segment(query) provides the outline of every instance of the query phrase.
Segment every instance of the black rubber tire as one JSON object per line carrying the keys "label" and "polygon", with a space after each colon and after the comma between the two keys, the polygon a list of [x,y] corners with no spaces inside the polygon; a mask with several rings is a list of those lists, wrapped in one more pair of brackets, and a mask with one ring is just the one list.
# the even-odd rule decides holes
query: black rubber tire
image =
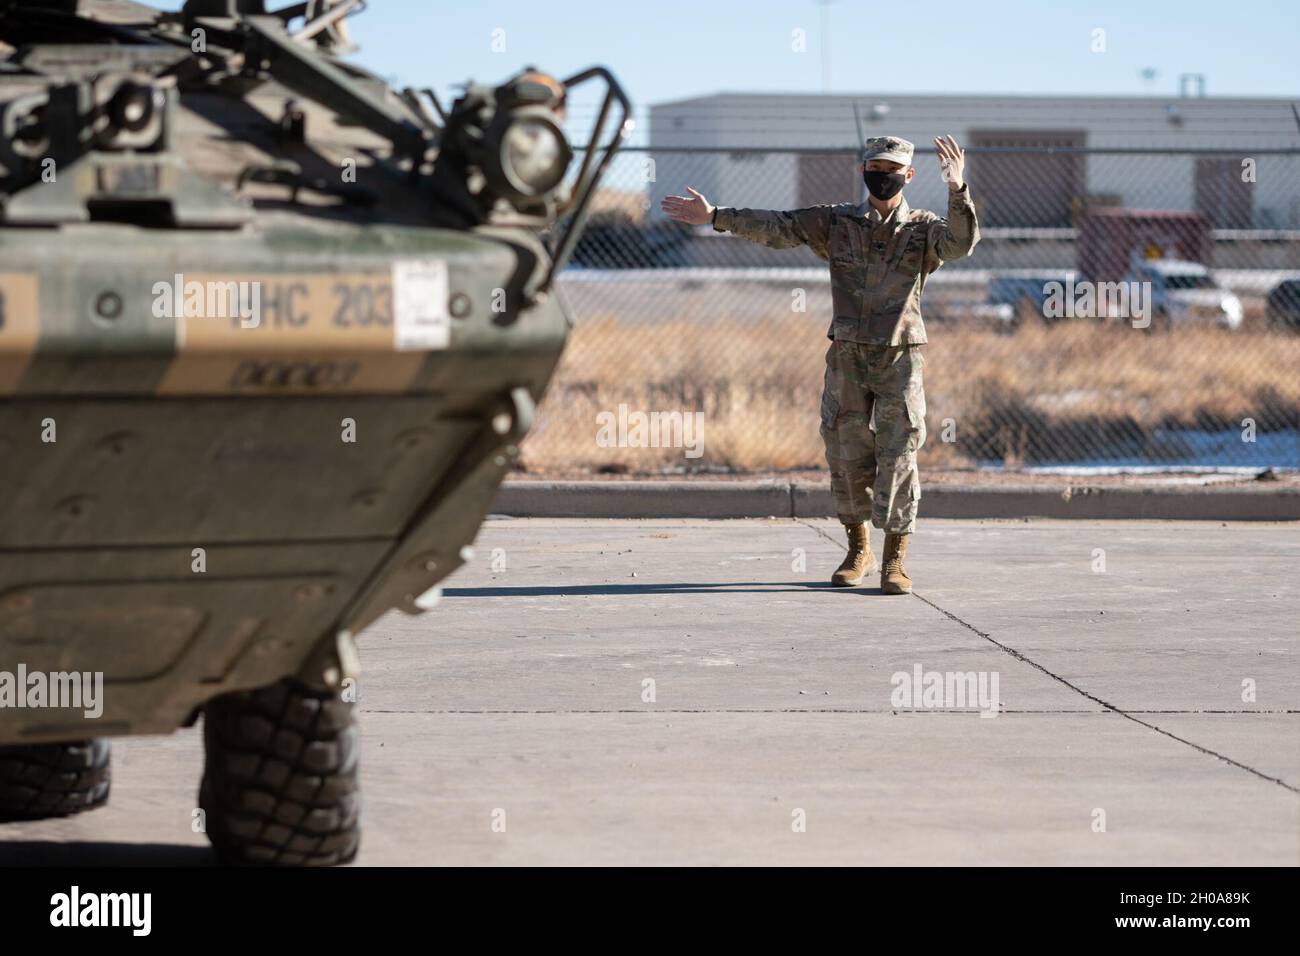
{"label": "black rubber tire", "polygon": [[207,834],[221,862],[239,865],[323,866],[350,862],[357,853],[360,837],[360,800],[358,774],[358,732],[353,704],[332,693],[317,692],[289,679],[265,688],[222,695],[207,703],[204,716],[205,770],[199,798],[205,817]]}
{"label": "black rubber tire", "polygon": [[111,770],[110,766],[111,748],[107,738],[69,743],[39,744],[0,747],[0,821],[29,820],[70,815],[103,806],[109,798]]}

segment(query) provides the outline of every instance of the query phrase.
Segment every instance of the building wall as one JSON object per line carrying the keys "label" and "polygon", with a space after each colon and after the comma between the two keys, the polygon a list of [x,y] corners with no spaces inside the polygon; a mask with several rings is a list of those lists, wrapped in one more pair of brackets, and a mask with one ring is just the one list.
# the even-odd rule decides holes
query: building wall
{"label": "building wall", "polygon": [[[1240,146],[1245,159],[1251,148],[1295,148],[1300,138],[1288,99],[1024,97],[786,96],[724,94],[650,107],[650,146],[731,146],[763,148],[829,148],[853,145],[858,140],[853,105],[858,103],[865,136],[891,134],[912,140],[921,150],[932,149],[933,135],[950,133],[965,145],[973,131],[1082,129],[1089,148],[1217,149]],[[683,177],[719,204],[792,209],[798,198],[797,165],[793,156],[773,154],[761,160],[713,155],[654,153],[660,176],[652,192],[652,216],[662,195],[681,190],[676,181]],[[1089,197],[1116,197],[1123,205],[1186,210],[1195,209],[1195,158],[1188,156],[1091,154],[1086,157],[1086,192]],[[1300,156],[1257,156],[1251,225],[1262,228],[1300,228]],[[910,204],[942,212],[946,207],[946,189],[933,154],[917,153],[917,175],[907,194]],[[971,187],[979,199],[977,156],[971,156]]]}

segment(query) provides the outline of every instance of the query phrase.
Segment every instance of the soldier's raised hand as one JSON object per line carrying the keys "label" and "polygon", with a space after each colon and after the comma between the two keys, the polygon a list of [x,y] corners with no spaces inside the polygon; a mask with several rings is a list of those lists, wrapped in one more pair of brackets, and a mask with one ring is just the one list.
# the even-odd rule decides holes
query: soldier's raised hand
{"label": "soldier's raised hand", "polygon": [[710,223],[715,209],[703,195],[687,185],[691,197],[667,196],[661,201],[661,210],[673,220],[694,225],[702,225]]}
{"label": "soldier's raised hand", "polygon": [[942,177],[952,191],[959,191],[964,183],[964,172],[965,154],[951,135],[947,135],[946,142],[938,136],[934,140],[940,164]]}

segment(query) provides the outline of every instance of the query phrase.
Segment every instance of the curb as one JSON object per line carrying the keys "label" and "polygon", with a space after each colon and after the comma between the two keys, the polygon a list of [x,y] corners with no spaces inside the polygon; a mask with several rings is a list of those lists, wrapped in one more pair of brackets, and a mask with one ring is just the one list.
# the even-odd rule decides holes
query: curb
{"label": "curb", "polygon": [[[834,517],[835,510],[828,484],[768,480],[750,481],[515,481],[504,482],[491,509],[493,513],[519,517],[661,518],[699,518]],[[1008,518],[1241,520],[1300,521],[1300,488],[1133,487],[935,486],[924,489],[921,515],[927,518]]]}

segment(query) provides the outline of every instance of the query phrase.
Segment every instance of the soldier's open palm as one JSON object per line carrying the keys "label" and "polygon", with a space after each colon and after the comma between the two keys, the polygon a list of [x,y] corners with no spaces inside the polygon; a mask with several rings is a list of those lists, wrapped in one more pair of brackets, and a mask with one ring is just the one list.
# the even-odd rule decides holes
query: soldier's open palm
{"label": "soldier's open palm", "polygon": [[687,185],[691,197],[669,196],[664,198],[661,203],[661,209],[670,219],[694,225],[701,225],[710,223],[714,208],[702,194]]}
{"label": "soldier's open palm", "polygon": [[945,140],[939,137],[935,137],[936,150],[940,164],[942,177],[952,190],[959,190],[964,183],[964,172],[965,154],[951,135],[947,135]]}

